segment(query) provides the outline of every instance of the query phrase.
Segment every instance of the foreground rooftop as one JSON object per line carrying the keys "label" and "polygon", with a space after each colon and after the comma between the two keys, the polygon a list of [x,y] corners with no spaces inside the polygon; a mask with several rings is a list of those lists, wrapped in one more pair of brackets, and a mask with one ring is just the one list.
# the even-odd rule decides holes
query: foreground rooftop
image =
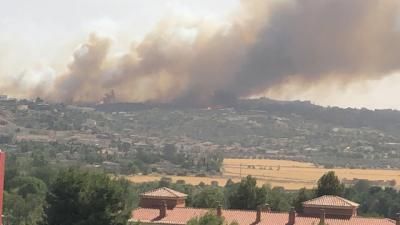
{"label": "foreground rooftop", "polygon": [[[172,210],[167,210],[166,216],[162,218],[159,217],[160,209],[155,209],[141,208],[134,211],[132,215],[132,221],[137,222],[139,221],[143,224],[171,224],[182,225],[187,223],[190,219],[201,216],[210,211],[210,209],[180,208],[176,208]],[[262,212],[260,221],[256,223],[256,211],[226,210],[222,210],[222,215],[228,223],[236,221],[240,225],[288,225],[288,213],[282,213]],[[348,217],[346,218],[326,218],[325,222],[330,225],[392,225],[396,224],[396,221],[388,219],[355,217]],[[296,215],[295,225],[317,225],[320,221],[320,217],[315,217]]]}
{"label": "foreground rooftop", "polygon": [[[164,224],[175,225],[185,225],[190,219],[202,216],[208,212],[213,212],[218,216],[224,217],[227,223],[236,222],[240,225],[317,225],[321,222],[331,225],[400,225],[400,220],[397,221],[384,218],[366,218],[357,216],[357,211],[359,204],[337,196],[326,195],[304,202],[303,203],[303,214],[296,213],[293,208],[289,213],[279,213],[271,212],[269,207],[260,207],[256,210],[235,210],[223,209],[219,207],[216,209],[204,209],[184,207],[184,202],[178,205],[177,201],[184,201],[187,195],[168,188],[162,188],[141,194],[141,207],[132,212],[131,222],[140,222],[141,224],[156,225]],[[172,198],[177,200],[171,203]]]}

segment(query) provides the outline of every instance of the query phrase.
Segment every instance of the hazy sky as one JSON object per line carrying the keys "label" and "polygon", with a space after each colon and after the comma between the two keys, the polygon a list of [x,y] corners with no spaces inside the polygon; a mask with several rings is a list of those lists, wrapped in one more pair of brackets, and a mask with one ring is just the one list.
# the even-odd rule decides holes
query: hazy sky
{"label": "hazy sky", "polygon": [[15,65],[21,70],[23,66],[28,66],[39,62],[62,63],[62,59],[69,56],[77,45],[85,40],[90,33],[94,32],[114,38],[120,47],[124,47],[134,41],[140,39],[154,27],[156,23],[169,15],[179,15],[193,17],[223,19],[225,15],[233,11],[237,6],[238,0],[157,0],[50,0],[0,0],[0,54],[2,66],[7,68],[9,73],[17,73]]}
{"label": "hazy sky", "polygon": [[66,64],[71,60],[71,56],[76,48],[87,39],[90,34],[94,33],[114,39],[112,48],[125,52],[131,44],[141,40],[161,20],[170,16],[194,17],[204,19],[221,20],[238,6],[238,0],[149,0],[33,0],[0,0],[0,77],[8,80],[23,74],[29,74],[22,79],[26,87],[43,81],[42,76],[54,77],[65,69]]}
{"label": "hazy sky", "polygon": [[[187,18],[205,19],[223,23],[238,6],[240,0],[100,0],[0,0],[0,79],[12,79],[23,73],[27,73],[31,75],[23,81],[28,86],[36,82],[42,82],[41,76],[55,76],[63,70],[71,59],[72,54],[79,44],[85,41],[90,33],[94,32],[113,39],[113,49],[116,53],[126,48],[136,41],[140,41],[159,21],[171,15]],[[310,100],[319,104],[358,107],[381,108],[395,108],[400,109],[400,101],[396,100],[400,93],[400,75],[394,74],[381,80],[365,81],[344,86],[332,84],[328,89],[326,85],[314,84],[310,89],[286,94],[280,90],[272,90],[267,93],[268,96],[283,99],[295,99]],[[291,86],[289,81],[285,88],[292,90],[297,88]]]}

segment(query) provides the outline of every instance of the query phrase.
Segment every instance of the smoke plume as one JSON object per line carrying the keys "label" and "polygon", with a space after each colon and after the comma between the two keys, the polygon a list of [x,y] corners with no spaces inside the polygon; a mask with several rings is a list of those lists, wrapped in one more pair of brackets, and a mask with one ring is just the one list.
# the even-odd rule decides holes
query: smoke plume
{"label": "smoke plume", "polygon": [[243,0],[240,8],[225,25],[211,24],[205,21],[183,21],[176,18],[168,18],[163,21],[139,43],[132,46],[124,55],[114,56],[110,54],[111,40],[93,35],[73,54],[73,59],[65,72],[57,77],[46,92],[40,94],[51,101],[80,102],[99,102],[105,94],[110,93],[119,101],[140,102],[144,101],[171,102],[204,105],[231,101],[235,98],[253,96],[267,91],[271,88],[282,85],[289,80],[296,80],[299,86],[306,88],[312,83],[330,79],[339,81],[344,84],[361,80],[378,79],[400,69],[400,35],[399,0],[393,0],[288,0],[278,1],[256,0]]}

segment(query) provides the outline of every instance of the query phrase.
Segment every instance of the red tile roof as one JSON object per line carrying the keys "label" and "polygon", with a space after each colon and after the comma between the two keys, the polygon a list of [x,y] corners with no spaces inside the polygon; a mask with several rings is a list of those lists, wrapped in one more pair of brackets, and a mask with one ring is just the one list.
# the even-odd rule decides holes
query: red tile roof
{"label": "red tile roof", "polygon": [[[192,218],[203,215],[211,209],[178,208],[170,210],[167,210],[167,216],[163,218],[159,218],[159,209],[150,209],[140,208],[133,211],[131,221],[135,222],[139,221],[144,224],[185,224]],[[395,221],[388,219],[353,217],[352,217],[350,218],[326,218],[325,222],[330,225],[394,225]],[[256,211],[225,210],[222,213],[228,223],[235,221],[240,225],[255,225]],[[285,225],[288,221],[288,213],[278,213],[262,212],[262,216],[261,221],[256,225]],[[309,217],[297,215],[295,225],[310,225],[319,223],[319,217]]]}
{"label": "red tile roof", "polygon": [[163,188],[160,188],[147,192],[141,194],[142,197],[146,197],[155,198],[159,197],[166,198],[186,198],[187,196],[186,194],[179,192],[165,187],[161,187]]}
{"label": "red tile roof", "polygon": [[359,204],[337,196],[326,195],[304,202],[303,201],[303,206],[316,207],[321,207],[321,206],[326,208],[333,207],[337,208],[338,207],[357,207],[360,205]]}

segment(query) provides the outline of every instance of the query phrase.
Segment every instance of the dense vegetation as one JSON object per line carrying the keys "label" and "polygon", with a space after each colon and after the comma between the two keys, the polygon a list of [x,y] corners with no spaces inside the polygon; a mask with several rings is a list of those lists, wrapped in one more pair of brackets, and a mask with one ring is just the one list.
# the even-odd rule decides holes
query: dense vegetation
{"label": "dense vegetation", "polygon": [[[287,211],[294,205],[297,211],[301,211],[301,202],[326,194],[339,195],[359,203],[361,215],[392,217],[400,210],[400,193],[397,189],[373,186],[362,180],[350,187],[344,187],[333,173],[328,173],[321,178],[315,190],[302,189],[296,192],[289,192],[280,187],[256,186],[255,178],[248,176],[238,183],[229,180],[224,186],[199,184],[190,186],[181,180],[174,183],[166,177],[157,182],[131,184],[114,178],[121,174],[155,173],[167,175],[182,175],[191,174],[202,176],[219,173],[224,156],[255,158],[275,156],[314,162],[329,167],[341,166],[350,167],[399,167],[400,150],[400,112],[388,110],[377,111],[331,108],[325,108],[302,102],[281,102],[262,99],[239,101],[234,107],[217,110],[155,106],[141,108],[130,113],[102,113],[85,108],[53,104],[45,104],[41,101],[17,101],[0,104],[0,148],[7,150],[6,182],[4,197],[4,218],[10,224],[33,225],[60,224],[59,218],[74,224],[124,224],[129,211],[137,205],[139,193],[159,187],[166,186],[188,194],[187,205],[193,207],[214,208],[220,204],[227,208],[242,209],[254,209],[261,204],[267,204],[275,211]],[[21,106],[27,105],[28,109],[17,109]]]}
{"label": "dense vegetation", "polygon": [[132,195],[134,192],[129,189],[133,187],[127,181],[116,179],[112,179],[109,175],[85,169],[67,169],[54,165],[49,165],[47,161],[40,157],[36,156],[30,158],[18,157],[13,154],[8,154],[6,165],[6,175],[4,199],[4,210],[5,220],[10,224],[32,225],[39,224],[83,224],[114,224],[116,225],[125,224],[129,216],[134,202]]}
{"label": "dense vegetation", "polygon": [[[48,104],[39,99],[35,102],[26,100],[4,101],[0,102],[0,144],[8,145],[8,150],[22,140],[47,142],[70,143],[89,145],[110,151],[107,161],[119,164],[121,173],[143,173],[160,172],[170,174],[186,173],[191,174],[199,173],[208,175],[218,173],[221,156],[245,158],[284,158],[311,162],[331,168],[336,167],[359,168],[400,168],[400,112],[392,110],[343,109],[335,107],[323,107],[314,105],[308,102],[288,102],[265,99],[241,100],[224,108],[206,109],[158,104],[130,104],[98,105],[97,109],[58,104]],[[170,144],[176,145],[176,153],[173,158],[164,154],[165,146]],[[89,161],[97,163],[102,160],[91,152]],[[132,160],[140,156],[142,160]]]}
{"label": "dense vegetation", "polygon": [[238,225],[238,223],[237,222],[233,222],[229,224],[224,221],[226,220],[222,217],[219,217],[214,214],[210,212],[202,216],[197,218],[194,218],[189,221],[188,221],[187,225]]}
{"label": "dense vegetation", "polygon": [[[195,185],[190,185],[186,184],[182,181],[178,183],[172,183],[170,179],[164,178],[159,182],[152,182],[134,185],[136,191],[141,192],[153,189],[162,186],[166,186],[188,194],[187,205],[191,207],[210,208],[214,208],[222,203],[225,208],[240,209],[250,209],[255,210],[258,206],[267,204],[274,211],[288,212],[293,205],[299,213],[302,211],[301,203],[316,197],[324,195],[338,195],[353,201],[360,203],[359,214],[363,216],[384,217],[395,218],[400,209],[400,192],[392,188],[384,188],[370,185],[368,181],[360,180],[353,186],[345,187],[340,182],[334,172],[330,172],[321,177],[315,189],[301,189],[295,192],[291,191],[287,191],[279,187],[272,187],[266,184],[261,187],[255,186],[255,178],[250,176],[243,178],[241,182],[235,183],[229,180],[223,187],[217,186],[208,186],[203,184]],[[330,188],[325,187],[330,186]]]}
{"label": "dense vegetation", "polygon": [[152,164],[157,163],[166,162],[178,168],[174,170],[181,171],[174,174],[184,175],[191,171],[198,175],[202,175],[210,173],[218,173],[223,163],[223,158],[222,154],[209,152],[201,155],[191,154],[180,152],[174,144],[165,144],[162,148],[154,146],[136,147],[118,140],[111,142],[110,148],[118,149],[121,155],[104,153],[100,147],[81,143],[72,140],[64,142],[46,142],[24,141],[16,142],[12,153],[21,156],[27,160],[31,157],[33,157],[34,164],[44,164],[55,163],[59,165],[95,167],[105,162],[112,163],[118,166],[114,168],[104,168],[108,172],[130,175],[139,173],[146,174],[154,172],[164,172]]}
{"label": "dense vegetation", "polygon": [[[324,194],[336,194],[360,203],[360,215],[392,217],[400,210],[400,192],[392,188],[371,187],[367,181],[360,181],[352,187],[343,187],[333,172],[328,173],[321,177],[315,190],[302,189],[296,192],[289,192],[281,188],[267,185],[257,186],[255,178],[248,176],[238,183],[229,181],[223,186],[201,184],[197,185],[189,185],[181,181],[174,183],[168,178],[164,178],[159,181],[139,184],[132,184],[123,180],[112,178],[108,175],[83,168],[79,169],[69,169],[56,165],[51,165],[40,155],[28,158],[8,153],[6,175],[5,208],[4,212],[5,218],[11,224],[31,225],[42,224],[48,225],[59,224],[110,224],[121,225],[126,223],[131,210],[137,206],[140,193],[156,188],[166,186],[188,194],[187,205],[191,207],[214,208],[221,204],[226,208],[243,209],[254,209],[258,206],[268,204],[273,211],[287,211],[294,205],[297,211],[301,211],[301,202]],[[199,217],[193,224],[202,223]]]}
{"label": "dense vegetation", "polygon": [[120,180],[115,180],[104,174],[84,172],[76,170],[70,169],[59,172],[55,181],[51,185],[46,198],[47,205],[45,207],[46,211],[45,224],[69,225],[73,224],[88,225],[96,224],[99,225],[124,225],[130,217],[132,206],[132,201],[130,195],[129,185],[126,181]]}

